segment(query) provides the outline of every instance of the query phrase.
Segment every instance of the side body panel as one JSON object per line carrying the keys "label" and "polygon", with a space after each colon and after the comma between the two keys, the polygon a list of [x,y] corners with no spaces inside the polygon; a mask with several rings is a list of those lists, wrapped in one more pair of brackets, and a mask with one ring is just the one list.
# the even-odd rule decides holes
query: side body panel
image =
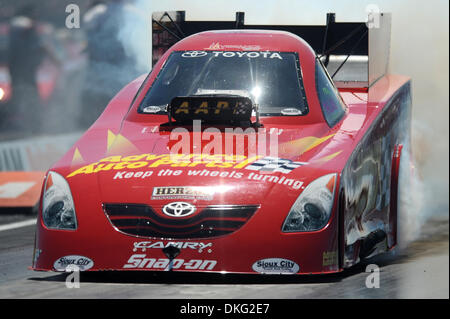
{"label": "side body panel", "polygon": [[[399,145],[409,144],[411,115],[411,86],[409,81],[388,99],[385,105],[354,150],[342,172],[341,178],[340,195],[342,215],[343,236],[342,240],[344,253],[342,262],[344,267],[350,267],[359,261],[361,257],[368,257],[391,248],[396,245],[396,203],[391,203],[392,198],[391,193],[397,193],[391,188],[392,178],[396,180],[397,176],[391,176],[393,159],[396,155],[396,150]],[[377,105],[369,106],[367,107],[380,107]]]}

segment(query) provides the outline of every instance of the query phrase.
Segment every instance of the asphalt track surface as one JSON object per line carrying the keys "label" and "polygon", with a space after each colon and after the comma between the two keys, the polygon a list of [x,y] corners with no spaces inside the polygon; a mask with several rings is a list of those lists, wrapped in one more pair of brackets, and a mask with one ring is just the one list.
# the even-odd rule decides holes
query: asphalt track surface
{"label": "asphalt track surface", "polygon": [[[217,275],[150,272],[133,272],[81,273],[80,288],[67,289],[66,284],[67,273],[37,272],[28,269],[31,263],[34,239],[34,225],[25,226],[32,216],[22,215],[0,215],[0,299],[9,298],[150,298],[169,299],[173,298],[186,299],[249,299],[336,298],[449,298],[449,227],[448,213],[429,220],[424,226],[420,238],[410,244],[408,248],[377,256],[338,274],[322,276],[303,276]],[[366,288],[366,279],[369,274],[364,271],[369,264],[379,265],[380,273],[379,288]],[[13,222],[18,228],[8,229]]]}

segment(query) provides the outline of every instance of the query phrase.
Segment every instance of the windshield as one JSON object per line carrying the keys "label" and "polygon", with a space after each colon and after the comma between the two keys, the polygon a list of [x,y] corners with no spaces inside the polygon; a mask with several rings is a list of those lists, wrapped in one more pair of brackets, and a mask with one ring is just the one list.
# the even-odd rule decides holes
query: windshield
{"label": "windshield", "polygon": [[308,111],[301,75],[298,54],[291,52],[268,52],[200,51],[176,51],[171,54],[146,95],[138,111],[145,113],[164,114],[165,107],[173,98],[183,96],[210,95],[229,95],[250,97],[259,107],[260,115],[305,115]]}

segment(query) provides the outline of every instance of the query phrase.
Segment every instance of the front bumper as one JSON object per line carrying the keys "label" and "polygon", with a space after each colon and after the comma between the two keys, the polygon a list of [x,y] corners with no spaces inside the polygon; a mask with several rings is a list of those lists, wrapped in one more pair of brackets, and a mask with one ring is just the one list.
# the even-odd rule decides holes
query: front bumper
{"label": "front bumper", "polygon": [[[281,227],[287,214],[279,212],[279,203],[271,203],[263,205],[242,228],[231,234],[217,237],[200,239],[177,239],[145,238],[124,234],[114,229],[102,210],[98,202],[96,206],[85,205],[85,207],[99,207],[95,211],[91,211],[88,218],[85,214],[78,214],[78,227],[76,231],[50,230],[44,226],[40,217],[37,226],[35,251],[32,269],[41,271],[64,271],[64,267],[73,264],[80,266],[80,270],[95,271],[113,270],[118,271],[136,270],[147,271],[175,271],[254,274],[264,273],[269,274],[318,274],[340,272],[338,248],[338,224],[333,211],[329,224],[320,231],[304,233],[281,233]],[[162,250],[171,245],[179,248],[179,254],[171,261]],[[267,216],[271,216],[271,220],[267,220]]]}

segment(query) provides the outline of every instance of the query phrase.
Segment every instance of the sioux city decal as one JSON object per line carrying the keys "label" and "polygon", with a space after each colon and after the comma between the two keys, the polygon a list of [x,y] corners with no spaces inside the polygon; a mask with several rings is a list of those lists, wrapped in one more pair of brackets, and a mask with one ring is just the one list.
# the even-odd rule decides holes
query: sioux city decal
{"label": "sioux city decal", "polygon": [[278,258],[266,258],[268,259],[259,260],[253,264],[252,269],[256,272],[264,274],[294,274],[298,272],[300,267],[294,262],[286,259]]}
{"label": "sioux city decal", "polygon": [[78,266],[81,272],[89,269],[93,267],[94,263],[90,258],[82,256],[76,255],[68,255],[70,256],[66,256],[62,257],[55,261],[53,266],[56,271],[65,271],[67,267],[67,266],[72,265]]}
{"label": "sioux city decal", "polygon": [[193,259],[189,260],[179,259],[173,259],[172,262],[166,258],[150,258],[144,254],[134,254],[128,259],[127,263],[123,265],[123,269],[154,269],[167,270],[171,269],[190,270],[213,270],[217,263],[217,260],[207,260]]}

